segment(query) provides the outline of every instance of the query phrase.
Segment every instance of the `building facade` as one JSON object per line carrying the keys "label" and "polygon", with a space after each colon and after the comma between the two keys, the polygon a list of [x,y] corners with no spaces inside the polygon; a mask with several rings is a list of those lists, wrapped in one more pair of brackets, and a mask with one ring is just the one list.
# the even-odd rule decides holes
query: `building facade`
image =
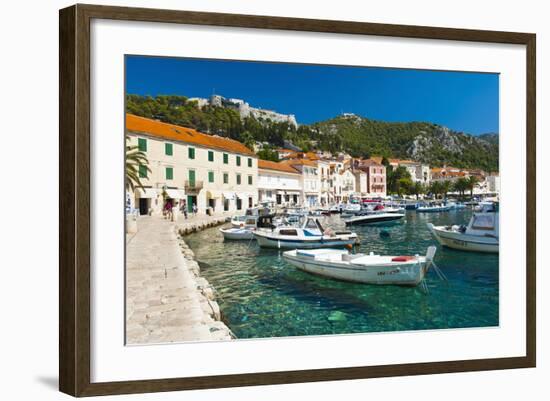
{"label": "building facade", "polygon": [[192,129],[164,123],[154,120],[126,114],[126,131],[130,145],[135,145],[147,156],[149,172],[145,166],[139,166],[139,174],[143,189],[137,187],[130,196],[131,201],[141,214],[159,214],[168,203],[181,210],[184,206],[189,212],[193,212],[195,204],[197,212],[203,214],[209,211],[216,213],[242,211],[257,204],[258,200],[258,160],[256,155],[242,143],[226,138],[204,134]]}
{"label": "building facade", "polygon": [[283,160],[281,163],[291,166],[299,172],[301,176],[300,185],[301,183],[303,206],[316,206],[320,205],[320,193],[321,183],[317,161],[300,158],[300,159]]}
{"label": "building facade", "polygon": [[303,201],[302,197],[301,178],[301,173],[288,164],[262,160],[258,160],[258,199],[259,203],[267,202],[280,207],[300,205]]}
{"label": "building facade", "polygon": [[386,197],[386,167],[383,165],[371,159],[360,161],[359,169],[363,171],[367,174],[367,196],[374,197]]}

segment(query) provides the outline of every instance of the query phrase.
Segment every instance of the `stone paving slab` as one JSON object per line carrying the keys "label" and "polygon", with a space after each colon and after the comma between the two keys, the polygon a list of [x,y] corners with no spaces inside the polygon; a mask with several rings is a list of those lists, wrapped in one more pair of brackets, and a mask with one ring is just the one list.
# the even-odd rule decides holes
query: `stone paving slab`
{"label": "stone paving slab", "polygon": [[200,269],[194,258],[194,254],[176,234],[176,230],[198,230],[213,224],[221,224],[226,220],[226,216],[203,216],[206,218],[193,218],[183,222],[171,222],[157,216],[143,216],[138,219],[138,232],[127,236],[126,297],[126,343],[131,344],[162,343],[169,342],[230,340],[234,337],[230,330],[220,319],[220,309],[214,298],[215,291],[205,279],[199,276]]}

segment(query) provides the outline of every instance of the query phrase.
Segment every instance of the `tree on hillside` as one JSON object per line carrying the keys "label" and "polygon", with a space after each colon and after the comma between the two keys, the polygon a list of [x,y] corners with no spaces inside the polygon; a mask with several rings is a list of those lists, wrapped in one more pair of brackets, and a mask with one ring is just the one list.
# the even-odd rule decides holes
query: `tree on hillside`
{"label": "tree on hillside", "polygon": [[402,166],[400,166],[394,169],[391,165],[386,170],[387,192],[400,195],[405,192],[407,192],[407,190],[412,184],[412,180],[410,174],[406,168]]}
{"label": "tree on hillside", "polygon": [[259,159],[277,162],[279,161],[278,153],[272,148],[268,147],[264,147],[263,149],[257,152],[257,155]]}

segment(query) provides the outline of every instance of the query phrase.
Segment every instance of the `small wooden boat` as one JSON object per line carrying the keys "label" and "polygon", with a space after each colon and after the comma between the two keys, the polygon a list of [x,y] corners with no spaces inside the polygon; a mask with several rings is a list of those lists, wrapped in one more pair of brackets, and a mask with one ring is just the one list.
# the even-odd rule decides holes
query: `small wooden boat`
{"label": "small wooden boat", "polygon": [[254,239],[254,230],[256,229],[250,228],[238,228],[232,227],[230,228],[220,228],[219,231],[223,234],[224,240],[250,240]]}
{"label": "small wooden boat", "polygon": [[433,266],[441,278],[445,277],[433,263],[436,247],[430,245],[425,256],[392,256],[369,254],[349,254],[346,250],[328,249],[321,249],[309,250],[299,249],[283,252],[283,258],[298,269],[317,275],[340,280],[360,283],[381,285],[386,284],[415,286],[421,283],[430,267]]}
{"label": "small wooden boat", "polygon": [[494,212],[486,213],[474,213],[467,226],[461,226],[457,225],[449,226],[435,226],[429,222],[428,227],[434,236],[440,244],[455,249],[478,252],[493,253],[499,253],[499,214]]}
{"label": "small wooden boat", "polygon": [[340,247],[357,244],[358,240],[357,234],[349,231],[334,231],[330,229],[324,229],[318,220],[313,218],[307,218],[302,227],[286,226],[275,227],[270,230],[263,229],[254,231],[254,236],[260,246],[263,247],[281,249],[292,249],[301,248],[308,249],[333,247]]}
{"label": "small wooden boat", "polygon": [[363,224],[384,223],[397,221],[403,218],[405,215],[404,213],[400,213],[372,212],[366,213],[361,213],[346,219],[344,221],[346,225],[358,225]]}

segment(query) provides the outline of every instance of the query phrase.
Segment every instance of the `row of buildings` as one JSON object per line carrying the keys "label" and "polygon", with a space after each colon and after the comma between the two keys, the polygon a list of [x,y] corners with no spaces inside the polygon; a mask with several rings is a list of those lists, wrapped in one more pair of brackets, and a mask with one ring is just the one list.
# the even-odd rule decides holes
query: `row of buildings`
{"label": "row of buildings", "polygon": [[[354,159],[345,154],[331,155],[326,153],[300,152],[288,149],[278,149],[280,162],[260,160],[254,152],[238,141],[214,135],[208,135],[195,130],[133,115],[126,114],[126,134],[130,145],[138,147],[148,158],[148,166],[139,166],[138,174],[143,187],[128,191],[127,201],[142,214],[160,213],[167,203],[191,211],[196,207],[198,213],[238,212],[262,203],[269,203],[279,206],[324,206],[368,197],[381,198],[386,196],[386,168],[381,162],[381,158]],[[412,161],[391,160],[390,164],[397,166],[402,165],[408,169],[413,179],[428,184],[433,178],[429,166]]]}
{"label": "row of buildings", "polygon": [[349,201],[363,196],[386,197],[386,174],[384,166],[372,160],[363,161],[354,164],[352,159],[322,158],[314,153],[302,153],[291,151],[284,160],[277,162],[259,160],[255,153],[238,141],[214,135],[203,134],[195,130],[133,115],[126,114],[126,133],[130,146],[137,146],[148,158],[148,166],[139,166],[138,173],[143,187],[128,191],[128,202],[142,214],[160,213],[168,201],[174,206],[185,207],[191,212],[194,205],[201,214],[210,209],[214,213],[226,211],[237,212],[264,202],[280,206],[300,205],[320,206]]}

